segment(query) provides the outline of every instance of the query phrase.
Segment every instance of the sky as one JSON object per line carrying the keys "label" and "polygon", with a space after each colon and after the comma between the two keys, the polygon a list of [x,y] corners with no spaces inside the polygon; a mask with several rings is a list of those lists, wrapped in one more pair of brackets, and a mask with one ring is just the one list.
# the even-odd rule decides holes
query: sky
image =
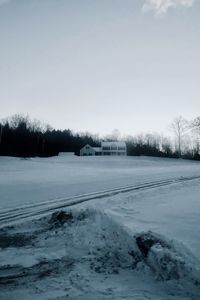
{"label": "sky", "polygon": [[170,124],[174,118],[180,115],[190,120],[200,114],[200,0],[182,0],[4,0],[0,0],[0,118],[4,118],[17,113],[24,113],[60,129],[69,128],[75,131],[98,133],[101,135],[110,133],[115,128],[119,129],[122,134],[133,135],[143,132],[167,132]]}

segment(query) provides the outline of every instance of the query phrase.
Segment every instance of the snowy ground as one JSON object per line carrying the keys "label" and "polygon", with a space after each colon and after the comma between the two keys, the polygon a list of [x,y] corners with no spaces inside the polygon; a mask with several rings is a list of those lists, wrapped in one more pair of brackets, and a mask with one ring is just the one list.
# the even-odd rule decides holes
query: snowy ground
{"label": "snowy ground", "polygon": [[[165,186],[135,190],[85,202],[76,206],[66,208],[65,212],[50,213],[42,217],[0,229],[0,299],[5,300],[32,299],[94,299],[179,300],[200,300],[200,241],[199,237],[200,227],[200,178],[189,181],[175,182]],[[14,158],[0,158],[0,205],[3,210],[34,203],[56,198],[122,187],[126,185],[134,185],[174,178],[200,176],[200,163],[187,161],[142,157],[136,158],[68,157],[22,160]]]}
{"label": "snowy ground", "polygon": [[49,158],[42,158],[24,159],[5,157],[0,157],[0,209],[19,206],[25,204],[39,202],[51,199],[70,196],[119,187],[131,184],[138,184],[152,181],[177,177],[182,176],[189,176],[200,175],[200,164],[193,162],[184,160],[136,157],[124,157],[120,158],[114,157],[80,157],[68,155],[64,156]]}

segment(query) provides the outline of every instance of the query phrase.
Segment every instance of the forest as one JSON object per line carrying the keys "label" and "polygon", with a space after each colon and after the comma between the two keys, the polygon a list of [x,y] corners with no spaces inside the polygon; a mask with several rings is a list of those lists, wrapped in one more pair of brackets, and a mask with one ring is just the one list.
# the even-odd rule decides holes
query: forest
{"label": "forest", "polygon": [[97,135],[86,133],[75,133],[69,129],[62,130],[54,129],[48,125],[45,125],[37,120],[31,120],[29,117],[22,114],[18,114],[0,121],[0,156],[29,157],[44,157],[55,156],[59,154],[59,152],[73,152],[77,155],[79,155],[80,150],[85,144],[89,144],[94,147],[100,146],[100,141],[114,141],[122,139],[127,143],[127,155],[132,156],[138,156],[143,155],[150,156],[176,158],[180,158],[200,160],[200,117],[196,117],[193,121],[189,121],[180,116],[174,119],[169,126],[172,136],[168,137],[154,133],[142,134],[134,136],[126,136],[122,137],[115,132],[108,136],[101,138]]}

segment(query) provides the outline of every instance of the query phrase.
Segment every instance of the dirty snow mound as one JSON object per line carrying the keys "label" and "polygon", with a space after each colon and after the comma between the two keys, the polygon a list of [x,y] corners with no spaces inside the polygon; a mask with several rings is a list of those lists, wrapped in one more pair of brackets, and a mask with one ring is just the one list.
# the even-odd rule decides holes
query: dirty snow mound
{"label": "dirty snow mound", "polygon": [[[200,294],[199,271],[199,264],[189,251],[179,244],[172,241],[168,241],[165,237],[149,231],[135,234],[116,221],[106,213],[92,209],[79,210],[75,209],[69,211],[59,211],[37,220],[18,225],[15,227],[5,228],[0,232],[0,236],[6,237],[4,243],[0,244],[1,250],[0,273],[0,284],[2,288],[0,299],[16,299],[17,292],[27,290],[31,300],[35,298],[35,290],[40,290],[40,295],[46,295],[43,299],[54,299],[66,296],[66,289],[71,299],[89,299],[89,295],[84,298],[87,293],[94,294],[97,299],[132,299],[136,292],[133,289],[136,283],[140,286],[138,299],[144,299],[144,289],[149,289],[148,299],[159,299],[164,298],[155,294],[150,298],[149,294],[153,286],[155,291],[159,286],[159,293],[167,295],[168,299],[197,299]],[[120,288],[115,291],[108,288],[116,284]],[[188,293],[193,296],[185,297]],[[47,285],[52,288],[46,289]],[[55,296],[49,295],[54,292]]]}
{"label": "dirty snow mound", "polygon": [[200,286],[200,265],[196,258],[182,245],[174,241],[170,241],[160,235],[150,232],[140,233],[135,236],[136,242],[141,254],[143,260],[151,269],[157,276],[160,280],[186,279],[192,281],[195,285]]}

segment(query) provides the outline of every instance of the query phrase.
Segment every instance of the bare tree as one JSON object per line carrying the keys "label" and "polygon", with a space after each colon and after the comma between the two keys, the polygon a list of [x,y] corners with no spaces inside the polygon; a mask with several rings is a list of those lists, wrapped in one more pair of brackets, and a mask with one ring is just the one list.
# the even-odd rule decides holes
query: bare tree
{"label": "bare tree", "polygon": [[189,126],[188,121],[181,116],[175,118],[172,123],[170,127],[171,129],[174,133],[176,138],[177,143],[178,153],[179,157],[181,157],[183,144],[183,140],[185,135],[189,129]]}
{"label": "bare tree", "polygon": [[194,135],[195,145],[195,152],[196,150],[199,154],[200,150],[200,117],[196,117],[195,119],[191,121],[190,126],[191,129]]}
{"label": "bare tree", "polygon": [[120,129],[113,129],[111,133],[111,134],[106,135],[104,138],[104,140],[109,141],[117,141],[121,140],[121,134],[119,130]]}
{"label": "bare tree", "polygon": [[191,124],[190,127],[194,130],[200,135],[200,117],[196,117],[192,122],[191,120]]}
{"label": "bare tree", "polygon": [[161,136],[161,151],[165,153],[167,155],[172,155],[173,151],[172,146],[172,142],[170,138],[168,137]]}
{"label": "bare tree", "polygon": [[17,114],[13,115],[7,119],[7,121],[11,127],[16,129],[18,127],[22,125],[23,125],[27,128],[28,128],[30,123],[30,119],[28,115],[25,115],[21,113],[22,114]]}

